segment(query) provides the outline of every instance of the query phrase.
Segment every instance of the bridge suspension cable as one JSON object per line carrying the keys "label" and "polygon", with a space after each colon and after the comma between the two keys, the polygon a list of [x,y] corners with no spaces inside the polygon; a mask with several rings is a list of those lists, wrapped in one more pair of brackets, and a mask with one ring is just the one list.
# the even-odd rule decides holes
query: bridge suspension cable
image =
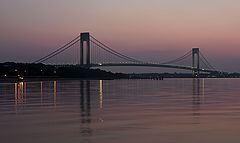
{"label": "bridge suspension cable", "polygon": [[201,64],[202,62],[207,69],[211,69],[204,60],[201,59],[203,58],[200,58]]}
{"label": "bridge suspension cable", "polygon": [[90,37],[93,39],[89,40],[100,48],[118,57],[128,61],[140,63],[144,63],[144,62],[130,57],[122,54],[114,50],[108,46],[98,40],[94,37],[90,35]]}
{"label": "bridge suspension cable", "polygon": [[203,52],[200,52],[200,56],[204,59],[203,60],[200,58],[205,65],[210,69],[214,69],[215,70],[214,66],[212,66],[205,56],[201,53]]}
{"label": "bridge suspension cable", "polygon": [[166,62],[160,63],[163,64],[170,64],[178,62],[183,60],[187,58],[192,55],[191,51],[188,52],[182,56],[173,60],[171,60]]}
{"label": "bridge suspension cable", "polygon": [[[127,60],[130,61],[130,59],[129,59],[120,55],[109,50],[109,49],[107,49],[101,45],[97,43],[94,41],[91,40],[91,42],[100,48],[103,49],[104,51],[107,51],[107,52],[112,54],[118,57],[128,61]],[[134,60],[133,62],[135,62]],[[132,61],[132,60],[131,61]]]}
{"label": "bridge suspension cable", "polygon": [[53,57],[61,53],[70,48],[75,44],[80,41],[80,36],[78,36],[66,44],[56,50],[45,56],[33,62],[34,63],[40,63],[52,58]]}

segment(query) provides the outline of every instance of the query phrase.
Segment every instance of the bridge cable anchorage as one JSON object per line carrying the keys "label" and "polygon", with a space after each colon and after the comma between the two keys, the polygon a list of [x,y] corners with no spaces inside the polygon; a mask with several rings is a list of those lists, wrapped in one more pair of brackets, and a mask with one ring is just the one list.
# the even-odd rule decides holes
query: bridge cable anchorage
{"label": "bridge cable anchorage", "polygon": [[200,52],[200,56],[203,58],[206,63],[210,68],[210,69],[214,69],[215,71],[215,67],[210,64],[210,63],[205,57],[202,53],[203,52]]}
{"label": "bridge cable anchorage", "polygon": [[78,36],[66,44],[56,50],[45,56],[33,62],[34,63],[40,63],[45,61],[61,53],[69,48],[75,44],[80,41],[80,36]]}
{"label": "bridge cable anchorage", "polygon": [[193,54],[191,52],[193,51],[190,51],[188,52],[182,56],[173,60],[161,63],[162,64],[170,64],[178,62],[183,60],[187,58]]}
{"label": "bridge cable anchorage", "polygon": [[144,63],[144,62],[130,57],[122,54],[114,50],[101,42],[94,37],[90,35],[90,36],[93,40],[90,41],[92,42],[104,50],[119,57],[132,62],[143,63]]}

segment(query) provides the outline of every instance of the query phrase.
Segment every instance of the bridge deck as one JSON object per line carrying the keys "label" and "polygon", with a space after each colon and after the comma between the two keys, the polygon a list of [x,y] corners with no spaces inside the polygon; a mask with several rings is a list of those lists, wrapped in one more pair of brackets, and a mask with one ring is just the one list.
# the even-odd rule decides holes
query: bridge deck
{"label": "bridge deck", "polygon": [[191,70],[191,71],[193,70],[202,72],[206,72],[210,73],[214,72],[218,72],[218,71],[206,69],[199,69],[192,67],[188,66],[172,65],[166,64],[162,64],[146,63],[105,63],[101,64],[92,64],[88,66],[91,67],[108,67],[123,66],[133,66],[148,67],[156,67],[171,68],[176,69]]}

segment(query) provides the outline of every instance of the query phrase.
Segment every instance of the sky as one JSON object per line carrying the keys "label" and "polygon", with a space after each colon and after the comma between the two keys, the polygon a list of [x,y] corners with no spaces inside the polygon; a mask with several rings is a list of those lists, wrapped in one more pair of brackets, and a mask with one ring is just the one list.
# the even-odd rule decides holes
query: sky
{"label": "sky", "polygon": [[240,58],[239,54],[240,52],[240,0],[141,0],[45,0],[0,0],[0,62],[12,61],[19,62],[30,62],[54,50],[60,46],[78,35],[82,32],[88,31],[97,38],[116,50],[135,58],[153,61],[155,60],[162,61],[169,60],[182,55],[188,51],[193,47],[199,47],[201,51],[216,68],[222,70],[240,72],[240,68],[239,64]]}

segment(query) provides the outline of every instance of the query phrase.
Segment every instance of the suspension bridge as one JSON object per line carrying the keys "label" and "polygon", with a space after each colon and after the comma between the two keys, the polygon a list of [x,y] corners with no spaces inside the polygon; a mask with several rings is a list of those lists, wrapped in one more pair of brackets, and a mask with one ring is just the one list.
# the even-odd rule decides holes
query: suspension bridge
{"label": "suspension bridge", "polygon": [[[216,70],[210,63],[204,55],[199,48],[193,48],[181,56],[175,59],[164,62],[151,62],[139,60],[121,53],[108,46],[102,42],[97,39],[93,36],[86,32],[87,33],[82,33],[78,36],[66,44],[52,52],[34,61],[33,63],[48,63],[57,57],[61,57],[61,60],[65,59],[69,59],[69,57],[73,58],[72,62],[67,62],[67,64],[54,64],[60,66],[73,65],[77,65],[85,68],[98,67],[112,67],[127,66],[156,67],[168,68],[188,70],[192,71],[193,75],[197,76],[201,73],[218,73],[221,71]],[[75,49],[71,52],[76,56],[71,55],[66,58],[63,58],[64,53],[70,53],[71,49]],[[186,64],[186,60],[187,62],[189,64]],[[183,63],[185,60],[185,64]]]}

